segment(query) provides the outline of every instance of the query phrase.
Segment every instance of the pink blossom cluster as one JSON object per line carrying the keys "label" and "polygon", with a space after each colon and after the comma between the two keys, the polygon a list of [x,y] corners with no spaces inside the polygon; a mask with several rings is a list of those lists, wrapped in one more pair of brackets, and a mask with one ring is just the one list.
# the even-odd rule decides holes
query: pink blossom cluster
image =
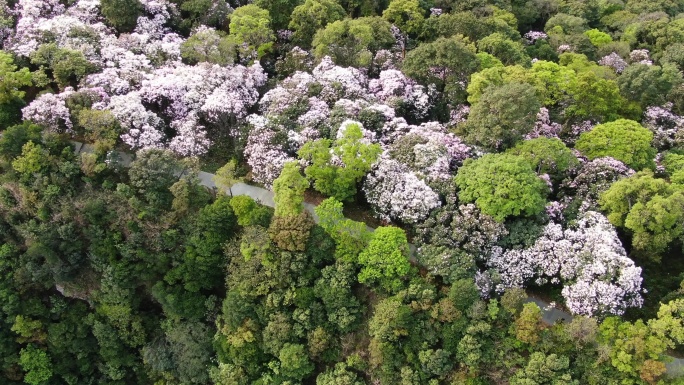
{"label": "pink blossom cluster", "polygon": [[548,35],[546,33],[539,31],[529,31],[523,35],[523,39],[524,38],[526,43],[532,45],[530,44],[535,44],[537,40],[544,40],[548,39]]}
{"label": "pink blossom cluster", "polygon": [[432,189],[405,166],[400,163],[385,156],[378,161],[364,183],[363,190],[369,203],[380,218],[387,220],[396,219],[406,223],[416,223],[426,218],[432,209],[439,207],[441,203],[437,194]]}
{"label": "pink blossom cluster", "polygon": [[498,273],[501,283],[497,286],[497,290],[502,290],[507,287],[521,287],[532,279],[538,284],[550,283],[555,284],[560,283],[564,285],[562,293],[568,307],[573,313],[591,316],[602,314],[623,314],[626,308],[642,306],[643,301],[641,295],[641,268],[635,266],[632,260],[628,258],[614,228],[603,214],[587,211],[577,222],[575,226],[564,230],[561,226],[555,223],[548,224],[540,237],[530,248],[519,250],[497,251],[487,260],[487,265]]}
{"label": "pink blossom cluster", "polygon": [[573,47],[567,44],[563,44],[559,46],[558,45],[557,52],[560,53],[571,52],[573,51]]}
{"label": "pink blossom cluster", "polygon": [[587,132],[592,130],[595,125],[592,121],[585,121],[573,124],[571,126],[567,133],[563,139],[564,142],[568,145],[573,145],[583,132]]}
{"label": "pink blossom cluster", "polygon": [[116,95],[111,97],[111,101],[107,107],[118,120],[125,132],[121,136],[122,141],[134,149],[161,148],[165,136],[161,130],[163,123],[161,119],[154,113],[146,109],[138,92],[131,92],[124,95]]}
{"label": "pink blossom cluster", "polygon": [[680,133],[684,127],[684,118],[671,112],[672,107],[672,103],[668,103],[662,107],[656,106],[651,106],[646,109],[643,116],[642,124],[654,133],[653,146],[660,150],[664,150],[672,147],[678,144]]}
{"label": "pink blossom cluster", "polygon": [[554,138],[558,138],[559,135],[562,129],[562,125],[558,123],[550,121],[550,118],[548,109],[542,106],[537,114],[537,119],[533,128],[525,137],[526,140],[541,137]]}
{"label": "pink blossom cluster", "polygon": [[621,56],[614,52],[607,55],[600,59],[598,63],[603,66],[607,66],[612,68],[618,74],[622,73],[628,64]]}
{"label": "pink blossom cluster", "polygon": [[252,180],[262,184],[268,188],[272,186],[273,181],[279,176],[286,162],[294,160],[283,149],[281,144],[276,143],[277,132],[266,126],[269,123],[265,117],[254,115],[249,115],[248,120],[252,128],[250,132],[244,152],[252,173]]}
{"label": "pink blossom cluster", "polygon": [[585,163],[576,176],[571,182],[564,185],[564,187],[569,188],[573,193],[574,199],[582,202],[582,210],[588,210],[597,209],[597,204],[600,194],[608,189],[612,183],[620,179],[634,174],[634,171],[628,167],[622,162],[611,157],[601,157]]}
{"label": "pink blossom cluster", "polygon": [[466,121],[468,116],[470,112],[470,106],[465,104],[460,104],[450,109],[450,119],[448,125],[451,126],[456,126]]}
{"label": "pink blossom cluster", "polygon": [[[464,160],[472,156],[472,150],[456,135],[447,131],[446,127],[437,122],[427,122],[418,126],[414,126],[409,130],[408,134],[415,134],[425,138],[430,146],[443,149],[446,164],[450,169],[454,169],[461,165]],[[419,153],[420,149],[415,151]]]}
{"label": "pink blossom cluster", "polygon": [[379,101],[394,107],[398,107],[402,104],[408,104],[412,106],[416,109],[416,115],[419,117],[425,117],[430,106],[430,100],[424,88],[398,70],[386,70],[380,72],[379,78],[370,80],[368,86],[368,91]]}
{"label": "pink blossom cluster", "polygon": [[650,58],[650,53],[648,49],[636,49],[630,52],[629,57],[631,63],[635,63],[649,65],[654,64]]}
{"label": "pink blossom cluster", "polygon": [[66,91],[59,94],[47,93],[43,94],[38,97],[27,106],[22,109],[23,119],[28,120],[43,126],[50,131],[59,133],[66,132],[71,132],[73,125],[71,118],[70,112],[65,103],[67,97],[73,93],[73,89],[67,87]]}
{"label": "pink blossom cluster", "polygon": [[171,128],[175,130],[176,134],[171,140],[168,148],[177,154],[184,156],[195,156],[203,154],[209,149],[211,142],[207,137],[205,127],[200,124],[196,113],[192,112],[182,119],[175,120],[170,124]]}

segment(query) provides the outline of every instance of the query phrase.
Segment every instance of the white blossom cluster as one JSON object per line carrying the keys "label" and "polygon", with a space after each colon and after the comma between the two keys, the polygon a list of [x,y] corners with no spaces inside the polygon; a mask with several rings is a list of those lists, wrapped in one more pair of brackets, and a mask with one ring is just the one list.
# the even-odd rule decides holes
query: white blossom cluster
{"label": "white blossom cluster", "polygon": [[426,218],[431,210],[441,205],[438,194],[433,191],[425,182],[421,180],[405,166],[400,163],[385,156],[378,161],[364,183],[363,187],[367,200],[378,215],[385,220],[396,219],[406,223],[416,223]]}
{"label": "white blossom cluster", "polygon": [[79,51],[98,71],[85,77],[77,90],[67,88],[61,94],[42,95],[24,109],[24,117],[41,124],[52,130],[68,132],[74,127],[65,100],[74,92],[96,92],[100,94],[93,103],[93,108],[110,110],[124,129],[121,139],[132,148],[168,148],[183,156],[204,154],[211,144],[208,136],[211,130],[230,130],[247,117],[247,111],[259,100],[258,88],[265,84],[266,74],[258,64],[250,67],[238,66],[222,67],[205,63],[190,67],[180,62],[180,46],[185,40],[167,27],[169,20],[178,14],[176,6],[167,0],[142,0],[144,14],[139,17],[133,32],[117,35],[114,30],[104,25],[97,0],[79,0],[67,6],[57,0],[19,0],[12,11],[17,17],[17,29],[3,41],[4,47],[17,55],[26,57],[37,50],[41,44],[54,43],[59,48]]}
{"label": "white blossom cluster", "polygon": [[618,74],[622,73],[628,64],[621,56],[614,52],[610,53],[612,54],[607,55],[600,59],[598,63],[603,66],[607,66],[612,68]]}
{"label": "white blossom cluster", "polygon": [[616,181],[620,179],[634,174],[634,171],[628,167],[622,162],[611,157],[601,157],[588,162],[584,163],[581,169],[573,180],[564,186],[573,192],[574,200],[581,202],[581,210],[592,210],[598,208],[598,200],[601,193],[605,191]]}
{"label": "white blossom cluster", "polygon": [[559,135],[562,129],[562,125],[556,122],[552,122],[550,118],[548,109],[542,106],[537,114],[537,119],[533,128],[525,137],[526,140],[541,137],[554,138],[558,138]]}
{"label": "white blossom cluster", "polygon": [[23,119],[42,125],[47,129],[54,132],[71,132],[73,125],[71,118],[70,112],[65,103],[67,97],[74,92],[70,87],[64,92],[59,94],[47,93],[39,96],[27,106],[22,109]]}
{"label": "white blossom cluster", "polygon": [[526,43],[532,45],[530,44],[535,44],[537,40],[544,40],[548,39],[548,35],[546,33],[539,31],[529,31],[523,35],[523,39],[524,38]]}
{"label": "white blossom cluster", "polygon": [[650,58],[650,53],[648,49],[636,49],[630,52],[629,57],[631,63],[635,63],[649,65],[654,64]]}
{"label": "white blossom cluster", "polygon": [[660,150],[665,150],[674,146],[680,142],[682,138],[680,138],[682,130],[684,127],[684,118],[671,112],[672,104],[669,103],[661,107],[659,106],[651,106],[647,108],[643,115],[642,125],[650,130],[655,134],[652,143],[654,147]]}
{"label": "white blossom cluster", "polygon": [[249,115],[248,120],[253,128],[249,135],[246,147],[244,152],[248,163],[252,171],[252,180],[265,186],[270,187],[275,179],[280,175],[285,163],[294,159],[287,154],[283,149],[281,145],[277,144],[275,140],[277,133],[267,126],[267,119],[262,116],[254,115]]}
{"label": "white blossom cluster", "polygon": [[635,266],[632,260],[628,258],[614,228],[603,215],[589,210],[577,222],[576,226],[563,230],[560,224],[550,223],[544,228],[543,233],[531,248],[494,252],[487,262],[488,266],[496,271],[501,281],[496,288],[499,292],[508,287],[521,287],[532,279],[538,284],[550,283],[554,284],[563,283],[562,294],[568,307],[573,313],[585,315],[614,314],[622,314],[627,307],[640,307],[643,301],[641,295],[641,268]]}

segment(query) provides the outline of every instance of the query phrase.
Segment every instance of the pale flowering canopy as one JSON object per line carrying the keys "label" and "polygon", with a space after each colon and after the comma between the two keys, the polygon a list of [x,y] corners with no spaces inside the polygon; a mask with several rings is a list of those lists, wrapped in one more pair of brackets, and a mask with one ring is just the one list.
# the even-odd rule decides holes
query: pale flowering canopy
{"label": "pale flowering canopy", "polygon": [[173,121],[170,125],[172,129],[176,130],[176,134],[169,143],[169,149],[182,156],[197,156],[206,153],[212,142],[207,137],[206,129],[198,122],[198,118],[194,112],[183,119]]}
{"label": "pale flowering canopy", "polygon": [[46,93],[37,98],[27,106],[22,109],[23,119],[32,121],[43,126],[47,129],[54,132],[69,132],[73,129],[73,124],[71,120],[70,112],[66,105],[65,101],[68,96],[73,93],[73,89],[69,88],[64,92],[59,94]]}
{"label": "pale flowering canopy", "polygon": [[125,95],[120,95],[112,96],[108,108],[119,121],[122,128],[126,131],[120,138],[133,149],[162,148],[165,136],[160,129],[163,123],[157,115],[149,111],[143,106],[141,96],[136,92],[132,92]]}
{"label": "pale flowering canopy", "polygon": [[415,223],[424,220],[429,214],[431,210],[441,205],[439,197],[425,182],[421,180],[405,166],[394,160],[382,156],[367,178],[363,187],[367,200],[379,217],[387,220],[394,219],[407,223]]}
{"label": "pale flowering canopy", "polygon": [[611,54],[605,56],[599,60],[599,64],[603,66],[607,66],[612,68],[618,74],[622,73],[629,64],[616,53],[612,52]]}
{"label": "pale flowering canopy", "polygon": [[569,309],[576,314],[589,315],[623,314],[626,308],[642,306],[643,301],[641,294],[641,268],[635,266],[632,260],[628,258],[614,228],[602,214],[588,210],[577,222],[575,226],[564,230],[560,224],[548,223],[540,237],[530,248],[519,250],[496,250],[487,261],[487,265],[497,273],[501,281],[496,288],[499,292],[508,287],[522,287],[533,279],[538,284],[550,283],[555,284],[563,283],[562,294]]}
{"label": "pale flowering canopy", "polygon": [[264,117],[251,115],[248,119],[252,125],[252,129],[248,137],[247,144],[244,152],[251,170],[252,176],[252,180],[265,186],[269,189],[275,180],[280,174],[286,162],[296,160],[284,151],[282,145],[276,143],[276,137],[277,133],[266,126],[267,122]]}
{"label": "pale flowering canopy", "polygon": [[666,150],[680,143],[682,139],[681,137],[684,126],[684,118],[671,112],[672,106],[672,102],[662,106],[651,106],[646,109],[643,116],[642,125],[650,130],[654,133],[653,146],[659,150]]}

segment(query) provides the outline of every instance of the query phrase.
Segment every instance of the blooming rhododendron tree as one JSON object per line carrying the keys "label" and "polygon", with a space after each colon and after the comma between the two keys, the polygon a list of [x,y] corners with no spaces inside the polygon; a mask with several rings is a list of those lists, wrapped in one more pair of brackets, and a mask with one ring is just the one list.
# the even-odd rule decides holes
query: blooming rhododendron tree
{"label": "blooming rhododendron tree", "polygon": [[588,211],[577,222],[576,226],[564,230],[559,224],[551,223],[546,226],[543,233],[531,248],[494,252],[487,262],[488,266],[498,272],[501,280],[497,290],[502,290],[506,287],[521,287],[534,278],[537,285],[549,282],[553,284],[562,283],[564,287],[562,293],[568,307],[573,313],[585,315],[612,314],[622,314],[627,307],[640,307],[643,301],[641,295],[641,268],[635,266],[632,260],[628,258],[614,228],[608,221],[606,217],[596,212]]}
{"label": "blooming rhododendron tree", "polygon": [[24,120],[29,120],[42,125],[53,132],[61,132],[65,131],[69,132],[73,127],[69,110],[66,106],[65,101],[66,97],[74,91],[68,90],[60,94],[47,93],[40,96],[22,110]]}
{"label": "blooming rhododendron tree", "polygon": [[431,210],[441,205],[438,194],[433,191],[426,183],[421,180],[405,166],[394,160],[383,157],[378,162],[367,178],[363,188],[367,199],[380,218],[387,219],[396,219],[408,223],[416,223],[426,218]]}

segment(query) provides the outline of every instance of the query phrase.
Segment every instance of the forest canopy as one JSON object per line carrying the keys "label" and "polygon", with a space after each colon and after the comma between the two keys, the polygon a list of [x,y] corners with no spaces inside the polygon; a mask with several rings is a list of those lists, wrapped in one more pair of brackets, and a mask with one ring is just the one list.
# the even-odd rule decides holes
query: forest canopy
{"label": "forest canopy", "polygon": [[0,0],[0,383],[39,385],[544,385],[666,385],[684,382],[684,4],[681,0],[468,0]]}

